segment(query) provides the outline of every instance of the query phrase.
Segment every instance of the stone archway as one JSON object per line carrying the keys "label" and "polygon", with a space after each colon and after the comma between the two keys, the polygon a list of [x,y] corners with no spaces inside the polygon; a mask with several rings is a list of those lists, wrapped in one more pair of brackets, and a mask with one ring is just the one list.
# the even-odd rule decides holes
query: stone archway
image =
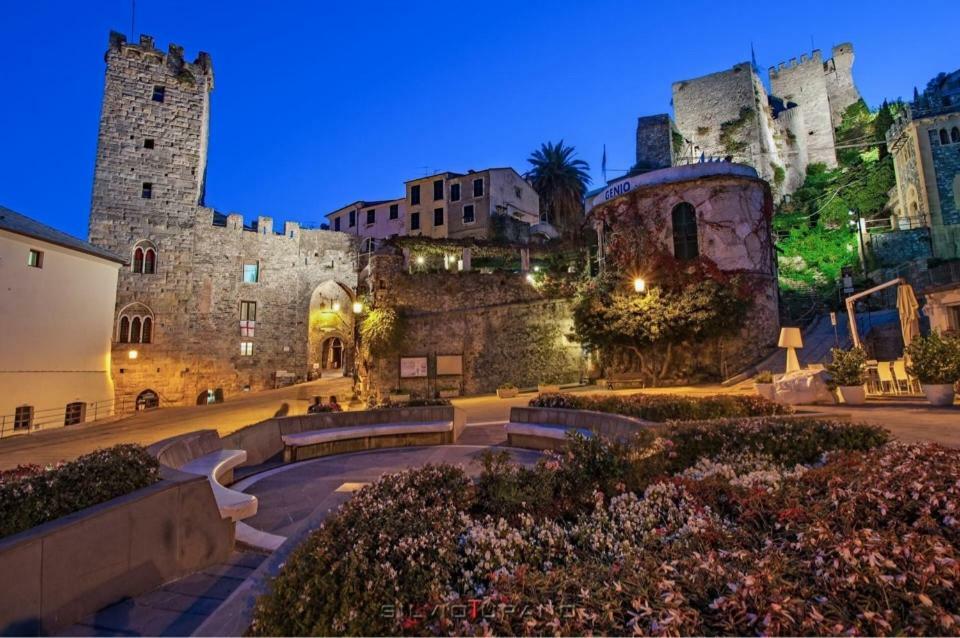
{"label": "stone archway", "polygon": [[[316,378],[325,372],[345,374],[350,368],[352,361],[353,331],[354,331],[352,310],[353,296],[346,287],[333,280],[329,280],[317,286],[311,294],[309,310],[308,333],[309,378]],[[336,344],[339,351],[338,359],[334,358]]]}

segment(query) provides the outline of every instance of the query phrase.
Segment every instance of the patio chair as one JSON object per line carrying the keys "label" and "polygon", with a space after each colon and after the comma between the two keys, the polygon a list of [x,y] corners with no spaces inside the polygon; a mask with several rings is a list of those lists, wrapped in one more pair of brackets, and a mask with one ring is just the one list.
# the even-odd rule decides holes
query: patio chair
{"label": "patio chair", "polygon": [[899,389],[901,386],[906,393],[919,394],[920,390],[918,386],[917,380],[909,375],[906,369],[905,359],[898,359],[893,362],[893,373]]}
{"label": "patio chair", "polygon": [[889,386],[890,390],[889,393],[897,395],[900,394],[899,386],[891,371],[890,362],[884,361],[879,361],[877,367],[879,378],[881,393],[887,393],[886,387]]}

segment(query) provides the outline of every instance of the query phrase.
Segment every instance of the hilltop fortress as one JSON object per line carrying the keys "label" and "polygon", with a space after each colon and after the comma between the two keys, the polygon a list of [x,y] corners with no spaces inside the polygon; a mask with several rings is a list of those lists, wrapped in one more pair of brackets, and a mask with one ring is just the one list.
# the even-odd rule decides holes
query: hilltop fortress
{"label": "hilltop fortress", "polygon": [[642,171],[698,161],[702,157],[718,157],[753,166],[778,195],[790,194],[803,183],[808,164],[818,162],[834,168],[837,164],[834,129],[839,126],[845,109],[861,99],[852,76],[854,56],[852,44],[846,43],[833,47],[832,58],[824,61],[819,49],[769,69],[770,95],[752,63],[742,62],[727,70],[672,84],[673,123],[667,114],[642,117],[638,120],[635,170]]}

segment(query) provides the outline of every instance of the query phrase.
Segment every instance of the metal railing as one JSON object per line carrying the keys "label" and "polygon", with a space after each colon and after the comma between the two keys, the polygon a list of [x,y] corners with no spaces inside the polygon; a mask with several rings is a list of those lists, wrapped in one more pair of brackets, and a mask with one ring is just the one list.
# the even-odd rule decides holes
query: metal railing
{"label": "metal railing", "polygon": [[[26,435],[42,430],[67,426],[67,419],[68,405],[53,408],[34,409],[26,426],[16,428],[17,418],[16,414],[0,415],[0,439],[12,436]],[[85,402],[79,416],[79,420],[70,425],[77,425],[88,423],[117,415],[125,414],[135,406],[135,400],[125,398],[118,401],[113,399],[94,402]]]}

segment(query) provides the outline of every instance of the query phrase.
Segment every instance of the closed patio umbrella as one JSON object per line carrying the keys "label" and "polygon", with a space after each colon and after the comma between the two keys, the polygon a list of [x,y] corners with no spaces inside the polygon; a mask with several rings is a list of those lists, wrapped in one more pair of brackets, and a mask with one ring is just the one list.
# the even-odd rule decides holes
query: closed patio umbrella
{"label": "closed patio umbrella", "polygon": [[897,307],[900,319],[904,348],[908,346],[914,338],[920,334],[919,315],[918,316],[919,305],[915,295],[913,289],[909,284],[903,283],[898,287],[897,298]]}

